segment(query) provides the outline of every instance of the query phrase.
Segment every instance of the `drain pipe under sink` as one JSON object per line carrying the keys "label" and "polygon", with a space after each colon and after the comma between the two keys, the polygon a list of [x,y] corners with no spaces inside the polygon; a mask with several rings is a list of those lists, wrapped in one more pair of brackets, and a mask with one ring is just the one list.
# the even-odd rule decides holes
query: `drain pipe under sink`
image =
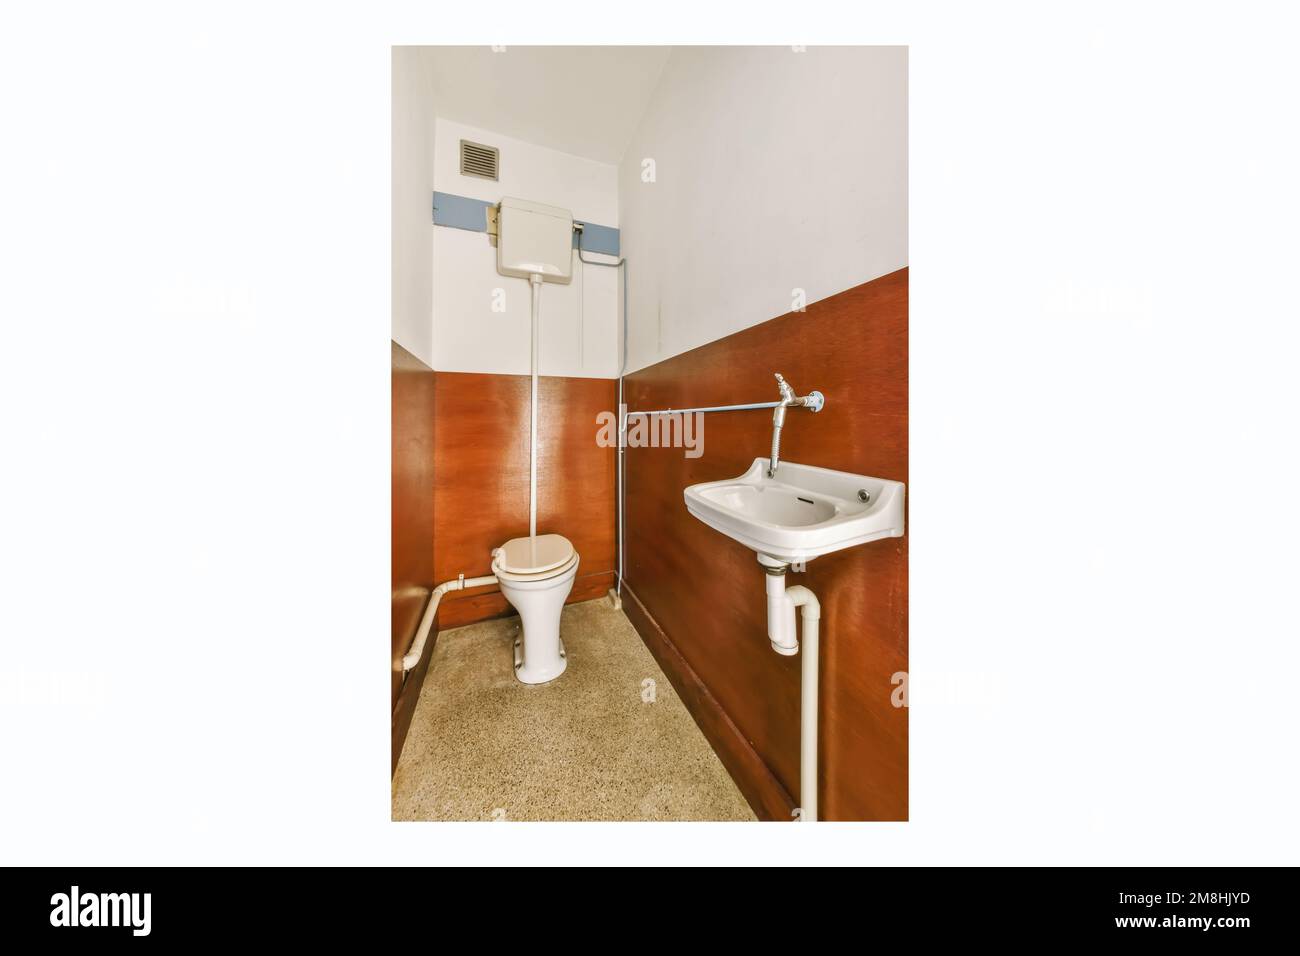
{"label": "drain pipe under sink", "polygon": [[409,651],[400,661],[394,663],[394,670],[400,670],[404,680],[407,673],[417,666],[423,654],[424,646],[433,625],[441,598],[446,592],[497,583],[497,579],[492,575],[470,578],[465,578],[464,574],[460,574],[457,579],[436,586],[433,590]]}
{"label": "drain pipe under sink", "polygon": [[[803,625],[803,659],[801,663],[800,774],[800,822],[816,822],[818,818],[817,768],[818,758],[819,625],[821,605],[812,590],[800,585],[785,587],[785,575],[791,566],[764,555],[758,555],[766,573],[766,586],[768,610],[768,634],[774,651],[787,657],[799,653],[800,647],[795,631],[795,609],[800,608]],[[802,570],[802,565],[796,565],[796,570]]]}

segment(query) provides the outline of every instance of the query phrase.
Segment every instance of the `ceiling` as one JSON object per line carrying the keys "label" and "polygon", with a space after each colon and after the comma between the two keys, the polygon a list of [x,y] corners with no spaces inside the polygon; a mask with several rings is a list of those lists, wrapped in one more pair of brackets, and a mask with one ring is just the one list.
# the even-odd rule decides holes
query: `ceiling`
{"label": "ceiling", "polygon": [[528,142],[607,163],[618,164],[649,101],[670,52],[671,47],[507,47],[496,53],[489,47],[422,47],[431,67],[436,112],[441,117],[485,128]]}

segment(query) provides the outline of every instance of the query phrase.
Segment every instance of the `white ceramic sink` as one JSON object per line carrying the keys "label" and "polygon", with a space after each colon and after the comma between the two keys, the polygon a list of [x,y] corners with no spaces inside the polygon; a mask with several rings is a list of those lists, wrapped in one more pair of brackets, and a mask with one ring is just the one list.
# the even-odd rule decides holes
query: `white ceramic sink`
{"label": "white ceramic sink", "polygon": [[768,458],[757,458],[746,472],[739,477],[689,486],[683,492],[688,511],[707,525],[761,554],[785,562],[803,561],[881,538],[904,535],[904,483],[780,460],[775,478],[767,478]]}

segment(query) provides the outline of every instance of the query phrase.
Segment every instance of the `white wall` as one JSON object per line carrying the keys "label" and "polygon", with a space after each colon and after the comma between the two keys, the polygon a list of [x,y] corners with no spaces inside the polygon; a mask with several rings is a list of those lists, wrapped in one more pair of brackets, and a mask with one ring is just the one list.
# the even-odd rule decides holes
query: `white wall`
{"label": "white wall", "polygon": [[[434,366],[437,370],[527,374],[530,367],[530,293],[527,280],[501,276],[496,270],[496,249],[486,234],[439,226],[433,232],[433,290]],[[614,166],[526,143],[486,130],[438,118],[434,160],[434,187],[439,191],[496,202],[507,196],[532,200],[570,209],[576,219],[618,227],[618,169]],[[545,283],[541,303],[542,348],[538,365],[542,374],[587,377],[617,377],[618,270],[593,265],[579,266],[575,260],[573,281],[567,285]],[[459,175],[459,141],[463,138],[500,148],[500,182]],[[494,289],[505,290],[505,312],[492,312]],[[611,257],[587,256],[613,262]]]}
{"label": "white wall", "polygon": [[[905,47],[814,48],[796,54],[789,47],[749,48],[676,47],[618,169],[622,244],[629,270],[629,372],[791,311],[793,288],[803,288],[810,303],[907,265],[907,52]],[[655,160],[656,182],[641,182],[642,160]]]}
{"label": "white wall", "polygon": [[433,366],[432,282],[433,230],[431,218],[435,124],[432,77],[428,62],[417,47],[394,47],[392,51],[391,144],[392,148],[391,289],[391,337],[426,364]]}

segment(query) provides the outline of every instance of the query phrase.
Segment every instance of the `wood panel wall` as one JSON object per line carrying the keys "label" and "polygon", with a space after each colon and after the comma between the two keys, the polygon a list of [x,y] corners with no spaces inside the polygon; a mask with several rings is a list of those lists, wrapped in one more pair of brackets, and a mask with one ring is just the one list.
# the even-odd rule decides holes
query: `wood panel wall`
{"label": "wood panel wall", "polygon": [[[434,575],[435,373],[394,341],[391,345],[391,493],[392,661],[399,661],[409,649],[435,581]],[[399,670],[392,670],[392,766],[395,771],[428,662],[428,653],[418,668],[403,682]]]}
{"label": "wood panel wall", "polygon": [[[439,424],[436,436],[437,469],[434,479],[436,552],[434,562],[436,581],[490,574],[491,551],[511,538],[528,534],[529,428],[530,376],[438,372],[436,389]],[[597,414],[615,410],[617,383],[611,379],[540,377],[539,386],[538,533],[562,533],[580,554],[580,567],[568,602],[599,598],[614,584],[615,561],[615,448],[597,446]],[[448,594],[439,608],[438,625],[444,629],[514,612],[495,585]]]}
{"label": "wood panel wall", "polygon": [[[766,636],[765,578],[753,552],[689,516],[681,494],[686,485],[736,476],[770,448],[771,411],[707,414],[702,458],[686,459],[681,449],[643,448],[627,450],[625,608],[760,818],[788,819],[799,798],[800,658],[775,655]],[[907,482],[907,329],[908,277],[906,268],[808,306],[806,313],[790,313],[638,371],[624,381],[630,410],[746,403],[777,399],[773,372],[781,372],[800,395],[819,388],[828,400],[822,413],[790,409],[783,433],[782,459]],[[786,582],[808,586],[821,601],[821,679],[820,804],[823,820],[906,820],[908,812],[908,716],[892,703],[894,673],[907,670],[907,536],[820,557]]]}

